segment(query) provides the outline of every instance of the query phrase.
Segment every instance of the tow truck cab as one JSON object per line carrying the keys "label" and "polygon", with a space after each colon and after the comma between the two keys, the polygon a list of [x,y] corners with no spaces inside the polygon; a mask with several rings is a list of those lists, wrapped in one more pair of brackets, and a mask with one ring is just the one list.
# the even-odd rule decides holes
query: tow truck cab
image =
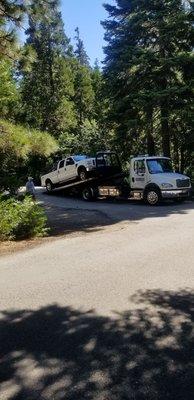
{"label": "tow truck cab", "polygon": [[140,156],[131,158],[130,163],[130,180],[131,196],[135,198],[143,198],[148,204],[154,205],[158,203],[161,199],[176,199],[179,201],[183,199],[189,198],[191,194],[191,183],[190,178],[182,174],[176,173],[173,171],[172,164],[170,158],[159,156],[155,156],[151,157],[147,156]]}

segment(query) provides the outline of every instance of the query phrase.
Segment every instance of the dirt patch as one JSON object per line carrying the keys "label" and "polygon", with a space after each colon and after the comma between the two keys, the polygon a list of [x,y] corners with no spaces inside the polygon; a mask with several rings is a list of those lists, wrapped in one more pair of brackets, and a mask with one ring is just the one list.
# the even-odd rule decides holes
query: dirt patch
{"label": "dirt patch", "polygon": [[26,249],[27,248],[31,248],[38,244],[40,244],[45,238],[40,239],[40,238],[31,240],[13,241],[10,241],[0,242],[0,256],[6,255],[7,254],[11,254],[17,251],[21,251]]}

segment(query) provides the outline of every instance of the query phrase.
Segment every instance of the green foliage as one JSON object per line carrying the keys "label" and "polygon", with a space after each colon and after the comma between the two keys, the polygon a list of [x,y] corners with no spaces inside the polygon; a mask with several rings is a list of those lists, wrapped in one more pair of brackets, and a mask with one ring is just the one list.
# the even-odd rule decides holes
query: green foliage
{"label": "green foliage", "polygon": [[193,83],[194,60],[193,55],[193,40],[194,36],[193,17],[190,8],[186,8],[182,0],[134,0],[130,1],[116,0],[116,6],[104,5],[110,16],[103,24],[106,30],[105,37],[107,41],[105,67],[105,73],[107,80],[107,92],[111,102],[111,108],[110,117],[117,126],[117,143],[124,143],[124,147],[128,145],[127,153],[132,152],[138,148],[140,152],[148,150],[149,154],[162,151],[165,155],[174,154],[178,155],[178,165],[183,162],[179,160],[186,159],[190,143],[191,129],[192,125]]}
{"label": "green foliage", "polygon": [[102,131],[96,120],[92,119],[94,120],[85,120],[84,124],[81,126],[79,142],[81,144],[82,148],[80,148],[80,151],[82,151],[87,154],[91,154],[89,153],[95,154],[97,151],[102,150],[109,148],[110,140],[110,135],[109,137],[109,141],[104,131]]}
{"label": "green foliage", "polygon": [[48,156],[57,150],[57,144],[55,140],[49,133],[45,132],[38,131],[34,129],[28,128],[21,125],[16,125],[4,120],[0,120],[0,151],[5,154],[11,148],[18,158],[26,159],[29,153],[39,155],[43,155]]}
{"label": "green foliage", "polygon": [[30,54],[31,62],[26,63],[21,64],[21,73],[22,77],[21,84],[21,88],[22,100],[24,105],[22,119],[34,127],[43,130],[47,130],[57,137],[64,129],[68,129],[75,125],[74,106],[72,99],[74,94],[73,75],[71,65],[71,47],[68,39],[64,32],[63,24],[58,1],[52,2],[46,2],[42,0],[32,2],[28,8],[29,28],[26,33],[27,35],[27,41],[25,47],[28,54],[28,61]]}
{"label": "green foliage", "polygon": [[46,223],[47,219],[43,210],[40,206],[34,203],[31,199],[26,197],[22,202],[13,198],[6,200],[0,199],[0,240],[18,240],[35,237],[45,236],[47,232]]}
{"label": "green foliage", "polygon": [[[0,119],[0,162],[1,166],[0,179],[0,190],[8,189],[13,191],[20,186],[22,176],[25,172],[25,168],[30,156],[38,157],[42,156],[47,157],[52,153],[53,153],[57,150],[58,146],[54,138],[47,133],[38,131],[24,127],[20,125],[15,125],[9,122]],[[26,169],[26,174],[28,173]]]}
{"label": "green foliage", "polygon": [[6,56],[9,59],[14,59],[17,53],[16,42],[16,28],[20,27],[23,16],[25,9],[23,0],[1,0],[0,3],[0,55]]}
{"label": "green foliage", "polygon": [[95,119],[90,120],[86,119],[80,127],[79,132],[73,133],[65,132],[61,134],[58,141],[60,150],[63,156],[72,154],[81,153],[91,155],[95,155],[96,152],[100,150],[110,149],[113,145],[113,141],[114,135],[113,131],[110,130],[107,132],[101,129],[101,128]]}
{"label": "green foliage", "polygon": [[82,124],[83,124],[85,119],[93,117],[92,116],[94,98],[94,94],[92,84],[91,74],[89,70],[86,66],[82,65],[77,62],[75,65],[75,79],[74,83],[75,87],[75,94],[74,99],[76,111],[77,113],[78,128],[79,130]]}
{"label": "green foliage", "polygon": [[78,26],[75,30],[76,34],[76,38],[75,36],[76,42],[76,47],[75,54],[78,61],[80,65],[82,65],[87,67],[91,66],[89,64],[89,58],[85,50],[83,41],[80,37],[80,34]]}
{"label": "green foliage", "polygon": [[4,117],[12,115],[15,113],[15,109],[17,106],[19,95],[17,89],[15,80],[13,78],[13,63],[8,59],[4,57],[0,56],[0,113],[1,117]]}

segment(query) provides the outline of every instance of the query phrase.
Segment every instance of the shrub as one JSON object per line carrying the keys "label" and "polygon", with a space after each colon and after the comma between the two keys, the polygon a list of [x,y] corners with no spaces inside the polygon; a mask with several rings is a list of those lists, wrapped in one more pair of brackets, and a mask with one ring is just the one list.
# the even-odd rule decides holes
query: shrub
{"label": "shrub", "polygon": [[29,160],[34,159],[34,170],[39,171],[40,161],[43,158],[47,159],[49,155],[55,152],[58,148],[57,142],[55,140],[48,132],[42,132],[19,125],[15,125],[9,122],[0,119],[0,163],[1,167],[0,174],[0,191],[10,190],[13,195],[19,187],[21,183],[28,175],[28,164]]}
{"label": "shrub", "polygon": [[47,218],[46,217],[43,209],[38,205],[33,202],[31,198],[27,197],[22,201],[12,198],[5,200],[1,198],[0,201],[0,240],[16,240],[35,237],[40,237],[46,235],[48,230],[46,227]]}

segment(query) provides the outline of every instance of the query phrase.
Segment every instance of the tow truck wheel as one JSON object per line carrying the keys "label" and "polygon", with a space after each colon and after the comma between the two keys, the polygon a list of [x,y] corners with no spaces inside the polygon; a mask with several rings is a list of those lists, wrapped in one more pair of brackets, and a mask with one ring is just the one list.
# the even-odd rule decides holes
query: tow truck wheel
{"label": "tow truck wheel", "polygon": [[82,196],[83,200],[87,201],[91,201],[95,199],[95,196],[94,191],[91,187],[87,187],[85,188],[84,188],[82,192]]}
{"label": "tow truck wheel", "polygon": [[47,180],[46,183],[46,189],[49,194],[52,190],[53,188],[53,185],[51,181],[49,180]]}
{"label": "tow truck wheel", "polygon": [[158,189],[154,187],[152,188],[150,188],[145,191],[144,197],[144,201],[150,205],[154,206],[159,204],[161,200],[161,195],[159,189]]}
{"label": "tow truck wheel", "polygon": [[79,177],[81,181],[85,181],[87,178],[87,172],[85,168],[81,168],[78,172]]}

